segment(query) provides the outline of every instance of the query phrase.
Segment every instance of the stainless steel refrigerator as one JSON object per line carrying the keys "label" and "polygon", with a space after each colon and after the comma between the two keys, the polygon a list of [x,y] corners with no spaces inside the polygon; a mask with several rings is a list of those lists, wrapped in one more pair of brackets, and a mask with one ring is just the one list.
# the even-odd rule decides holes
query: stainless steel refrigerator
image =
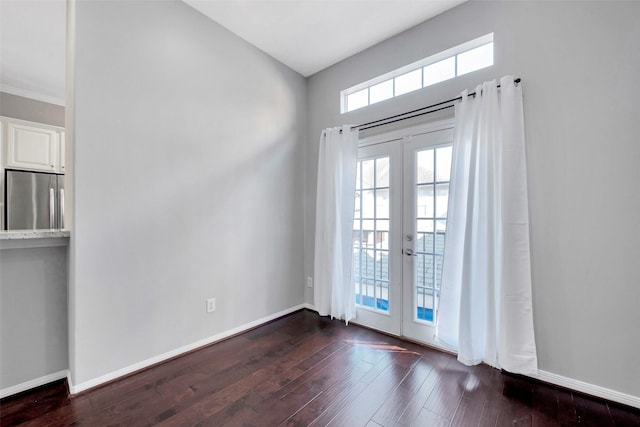
{"label": "stainless steel refrigerator", "polygon": [[64,175],[47,173],[12,170],[6,169],[5,174],[5,230],[43,229],[64,229]]}

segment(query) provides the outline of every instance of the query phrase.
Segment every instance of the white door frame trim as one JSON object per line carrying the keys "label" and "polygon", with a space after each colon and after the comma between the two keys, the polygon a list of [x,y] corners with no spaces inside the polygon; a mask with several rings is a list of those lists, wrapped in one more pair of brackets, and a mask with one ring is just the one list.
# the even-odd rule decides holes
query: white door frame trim
{"label": "white door frame trim", "polygon": [[422,124],[399,129],[392,130],[378,134],[362,138],[360,138],[358,143],[360,148],[361,147],[398,140],[410,135],[418,135],[453,128],[454,126],[454,119],[451,118]]}

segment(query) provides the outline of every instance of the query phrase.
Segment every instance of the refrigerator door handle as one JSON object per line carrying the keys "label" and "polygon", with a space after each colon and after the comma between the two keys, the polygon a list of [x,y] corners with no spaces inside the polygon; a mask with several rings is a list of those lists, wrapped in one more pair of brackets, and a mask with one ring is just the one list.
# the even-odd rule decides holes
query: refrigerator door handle
{"label": "refrigerator door handle", "polygon": [[64,194],[65,196],[64,189],[59,190],[60,194],[59,198],[60,214],[60,222],[58,225],[60,229],[64,229],[65,223],[65,204],[64,199],[65,201]]}
{"label": "refrigerator door handle", "polygon": [[49,188],[49,207],[50,227],[51,229],[55,228],[55,192],[53,188]]}

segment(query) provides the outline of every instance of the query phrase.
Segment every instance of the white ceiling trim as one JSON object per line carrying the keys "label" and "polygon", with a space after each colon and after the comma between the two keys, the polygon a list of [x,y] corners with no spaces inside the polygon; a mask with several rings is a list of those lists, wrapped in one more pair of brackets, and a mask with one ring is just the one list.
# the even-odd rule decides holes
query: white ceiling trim
{"label": "white ceiling trim", "polygon": [[19,88],[4,84],[0,84],[0,92],[14,95],[36,100],[60,106],[65,106],[65,99],[47,95],[36,92],[31,90]]}

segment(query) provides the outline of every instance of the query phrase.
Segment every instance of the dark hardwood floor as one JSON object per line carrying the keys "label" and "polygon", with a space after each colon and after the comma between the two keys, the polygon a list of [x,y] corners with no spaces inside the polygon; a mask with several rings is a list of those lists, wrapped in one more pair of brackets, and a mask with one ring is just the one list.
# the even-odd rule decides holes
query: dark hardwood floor
{"label": "dark hardwood floor", "polygon": [[65,381],[61,381],[0,401],[0,425],[51,426],[75,425],[92,426],[198,425],[205,426],[397,426],[554,426],[577,425],[600,426],[640,426],[640,410],[621,406],[549,386],[520,377],[505,374],[486,366],[467,367],[457,362],[453,356],[352,325],[345,327],[343,323],[322,318],[310,311],[300,311],[246,333],[189,354],[73,398],[68,398]]}

